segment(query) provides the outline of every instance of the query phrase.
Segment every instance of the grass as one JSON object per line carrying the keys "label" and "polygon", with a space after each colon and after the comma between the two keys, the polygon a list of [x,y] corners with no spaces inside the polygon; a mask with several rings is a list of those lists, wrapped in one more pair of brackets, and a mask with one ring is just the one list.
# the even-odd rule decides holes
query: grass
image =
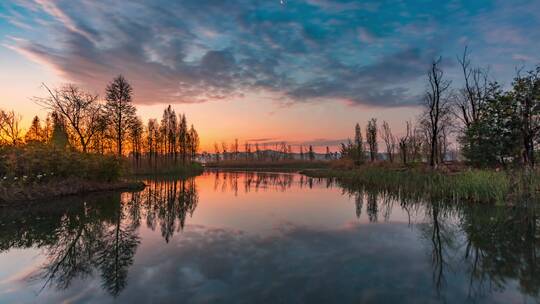
{"label": "grass", "polygon": [[489,170],[467,170],[453,173],[433,171],[422,168],[394,168],[371,166],[365,166],[352,170],[335,169],[323,170],[306,170],[301,173],[311,177],[325,177],[336,178],[340,184],[346,187],[364,187],[376,190],[383,191],[419,199],[424,199],[448,201],[465,201],[481,203],[504,203],[515,202],[521,199],[535,197],[539,189],[540,183],[540,176],[535,173],[528,174],[518,171],[513,172]]}

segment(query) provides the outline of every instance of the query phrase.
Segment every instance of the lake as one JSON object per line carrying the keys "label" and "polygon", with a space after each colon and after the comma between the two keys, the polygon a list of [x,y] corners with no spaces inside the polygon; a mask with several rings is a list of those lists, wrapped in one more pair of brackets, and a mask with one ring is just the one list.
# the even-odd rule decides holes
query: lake
{"label": "lake", "polygon": [[533,204],[512,207],[417,201],[402,195],[350,188],[330,179],[314,179],[292,173],[236,172],[209,171],[195,178],[147,180],[148,188],[138,193],[104,193],[68,198],[10,209],[0,209],[0,303],[148,303],[332,303],[540,303],[540,233],[537,207]]}

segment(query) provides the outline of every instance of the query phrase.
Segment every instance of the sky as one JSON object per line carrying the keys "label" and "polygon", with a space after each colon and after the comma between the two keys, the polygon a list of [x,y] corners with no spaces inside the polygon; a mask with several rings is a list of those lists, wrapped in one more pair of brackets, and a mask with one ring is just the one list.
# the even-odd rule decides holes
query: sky
{"label": "sky", "polygon": [[134,102],[142,119],[160,118],[164,108],[170,103],[177,113],[185,113],[198,130],[204,150],[212,150],[214,142],[233,141],[267,142],[286,141],[293,145],[312,144],[320,151],[327,145],[332,147],[351,136],[357,121],[363,127],[371,117],[387,121],[397,135],[403,134],[405,121],[418,117],[426,83],[426,72],[432,60],[441,56],[446,75],[458,89],[462,81],[456,58],[468,46],[473,64],[490,69],[492,79],[509,86],[518,68],[531,68],[540,62],[540,0],[455,0],[451,1],[403,0],[185,0],[181,1],[147,0],[120,1],[106,0],[4,0],[0,2],[0,108],[20,113],[26,126],[34,115],[45,116],[45,111],[31,99],[46,96],[42,83],[55,87],[72,82],[103,97],[105,85],[119,74],[123,74],[134,87]]}

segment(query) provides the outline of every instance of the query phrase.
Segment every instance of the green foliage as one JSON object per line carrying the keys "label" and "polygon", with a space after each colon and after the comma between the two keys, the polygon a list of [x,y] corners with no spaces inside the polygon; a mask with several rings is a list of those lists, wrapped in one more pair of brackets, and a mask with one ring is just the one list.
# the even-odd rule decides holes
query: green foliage
{"label": "green foliage", "polygon": [[361,167],[360,169],[350,170],[315,170],[302,172],[310,177],[336,177],[345,187],[364,187],[380,191],[386,191],[417,200],[426,199],[433,201],[466,201],[486,203],[504,203],[513,199],[518,200],[535,193],[540,187],[540,175],[535,173],[527,173],[523,171],[512,172],[487,170],[472,170],[451,174],[434,171],[424,171],[420,169],[394,169],[375,167]]}
{"label": "green foliage", "polygon": [[492,83],[487,86],[485,100],[476,110],[479,114],[476,119],[472,121],[466,126],[463,134],[460,138],[463,154],[470,164],[480,167],[507,166],[510,162],[517,163],[520,159],[523,165],[534,165],[534,147],[540,136],[540,65],[536,70],[530,71],[523,76],[519,75],[514,79],[512,90],[504,92],[497,83]]}
{"label": "green foliage", "polygon": [[123,164],[114,157],[95,154],[86,154],[66,149],[59,149],[55,146],[41,143],[32,143],[18,147],[2,147],[0,150],[0,176],[4,182],[10,183],[17,182],[41,182],[52,179],[57,179],[71,177],[75,177],[86,180],[103,181],[115,181],[119,179],[123,170]]}

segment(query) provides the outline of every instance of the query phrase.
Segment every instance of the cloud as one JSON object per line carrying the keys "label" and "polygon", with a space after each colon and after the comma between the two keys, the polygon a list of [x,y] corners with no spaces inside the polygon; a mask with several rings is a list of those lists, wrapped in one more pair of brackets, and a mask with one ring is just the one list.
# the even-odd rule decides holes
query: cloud
{"label": "cloud", "polygon": [[[67,80],[83,84],[100,93],[109,80],[121,72],[134,84],[136,102],[144,104],[165,103],[192,103],[239,98],[249,93],[261,91],[279,93],[285,104],[326,101],[382,107],[418,105],[423,87],[419,85],[432,58],[442,52],[453,59],[455,47],[463,37],[483,37],[493,42],[499,29],[504,30],[504,41],[531,43],[531,39],[524,37],[523,24],[508,24],[510,17],[505,17],[500,28],[495,21],[501,11],[491,6],[471,4],[455,0],[451,6],[443,3],[418,4],[413,1],[369,0],[365,2],[328,0],[288,1],[283,5],[278,1],[249,0],[209,1],[184,0],[179,2],[140,0],[120,4],[111,0],[75,2],[71,1],[19,0],[3,13],[9,22],[20,28],[16,39],[3,42],[24,55],[48,66]],[[480,18],[482,33],[477,33],[464,23],[476,15]]]}

